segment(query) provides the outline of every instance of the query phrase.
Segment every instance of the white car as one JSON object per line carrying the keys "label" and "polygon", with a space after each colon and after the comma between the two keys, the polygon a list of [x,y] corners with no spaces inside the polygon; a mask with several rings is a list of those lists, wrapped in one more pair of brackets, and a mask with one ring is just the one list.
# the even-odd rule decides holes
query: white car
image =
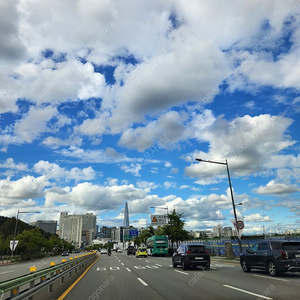
{"label": "white car", "polygon": [[115,251],[118,253],[122,253],[122,249],[119,248]]}
{"label": "white car", "polygon": [[100,254],[107,254],[107,252],[108,254],[107,249],[101,249]]}

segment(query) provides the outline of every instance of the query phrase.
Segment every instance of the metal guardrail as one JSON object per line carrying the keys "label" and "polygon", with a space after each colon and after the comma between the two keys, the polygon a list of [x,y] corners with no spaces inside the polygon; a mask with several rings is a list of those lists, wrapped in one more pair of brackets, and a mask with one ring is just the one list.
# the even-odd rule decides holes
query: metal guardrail
{"label": "metal guardrail", "polygon": [[[52,262],[50,267],[42,270],[36,271],[35,267],[30,267],[30,274],[21,276],[16,278],[5,281],[0,283],[0,290],[3,294],[9,291],[11,296],[2,300],[12,299],[16,300],[21,299],[27,299],[31,300],[36,293],[47,287],[49,292],[52,292],[53,288],[53,283],[61,278],[61,283],[64,283],[64,278],[68,273],[70,277],[73,270],[75,273],[81,268],[95,260],[97,256],[95,252],[91,252],[74,258],[70,258],[70,260],[56,265]],[[29,284],[29,288],[26,288],[20,291],[20,288]],[[39,281],[36,283],[34,282]]]}

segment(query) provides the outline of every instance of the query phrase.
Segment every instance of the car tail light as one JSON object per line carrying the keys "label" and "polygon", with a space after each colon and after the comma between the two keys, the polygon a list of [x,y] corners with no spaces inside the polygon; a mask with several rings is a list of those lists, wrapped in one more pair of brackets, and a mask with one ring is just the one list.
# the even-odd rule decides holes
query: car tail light
{"label": "car tail light", "polygon": [[188,254],[192,254],[192,251],[188,250],[185,252]]}
{"label": "car tail light", "polygon": [[204,252],[208,254],[210,252],[208,250],[204,250],[206,251]]}
{"label": "car tail light", "polygon": [[282,253],[283,259],[288,259],[288,253],[285,251],[280,251],[281,255]]}

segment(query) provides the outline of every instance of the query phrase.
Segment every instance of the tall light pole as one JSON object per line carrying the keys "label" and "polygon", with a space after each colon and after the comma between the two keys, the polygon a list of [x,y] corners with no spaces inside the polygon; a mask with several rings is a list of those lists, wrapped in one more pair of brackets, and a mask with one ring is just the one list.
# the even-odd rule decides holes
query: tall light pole
{"label": "tall light pole", "polygon": [[153,208],[166,209],[167,211],[167,215],[168,213],[168,207],[157,206],[153,206],[149,208]]}
{"label": "tall light pole", "polygon": [[[231,197],[233,209],[235,221],[236,229],[238,237],[238,241],[239,245],[240,253],[242,252],[242,248],[241,241],[239,237],[239,230],[237,226],[237,221],[238,223],[236,212],[236,206],[234,202],[234,200],[232,188],[230,177],[229,168],[228,163],[226,158],[225,163],[224,162],[210,161],[209,159],[209,161],[201,159],[195,159],[196,161],[203,162],[212,163],[217,164],[226,165],[227,169],[227,172],[229,184],[231,195]],[[238,205],[240,205],[239,203]]]}
{"label": "tall light pole", "polygon": [[33,213],[40,213],[39,211],[31,212],[23,212],[18,210],[17,214],[15,227],[14,232],[13,242],[12,247],[11,257],[11,261],[12,263],[13,256],[15,245],[15,241],[16,237],[17,229],[18,218],[19,214],[24,213],[28,213],[26,214]]}

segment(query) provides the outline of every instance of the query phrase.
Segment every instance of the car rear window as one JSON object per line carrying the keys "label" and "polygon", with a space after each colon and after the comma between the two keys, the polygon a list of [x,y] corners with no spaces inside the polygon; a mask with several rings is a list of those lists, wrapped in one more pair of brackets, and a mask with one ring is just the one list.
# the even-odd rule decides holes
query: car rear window
{"label": "car rear window", "polygon": [[190,246],[188,247],[189,251],[192,251],[192,253],[205,253],[205,246]]}
{"label": "car rear window", "polygon": [[300,250],[300,242],[284,242],[286,243],[282,243],[282,250]]}
{"label": "car rear window", "polygon": [[146,248],[139,248],[139,251],[146,251]]}
{"label": "car rear window", "polygon": [[278,242],[271,242],[272,248],[274,250],[280,250],[281,248],[281,244]]}

